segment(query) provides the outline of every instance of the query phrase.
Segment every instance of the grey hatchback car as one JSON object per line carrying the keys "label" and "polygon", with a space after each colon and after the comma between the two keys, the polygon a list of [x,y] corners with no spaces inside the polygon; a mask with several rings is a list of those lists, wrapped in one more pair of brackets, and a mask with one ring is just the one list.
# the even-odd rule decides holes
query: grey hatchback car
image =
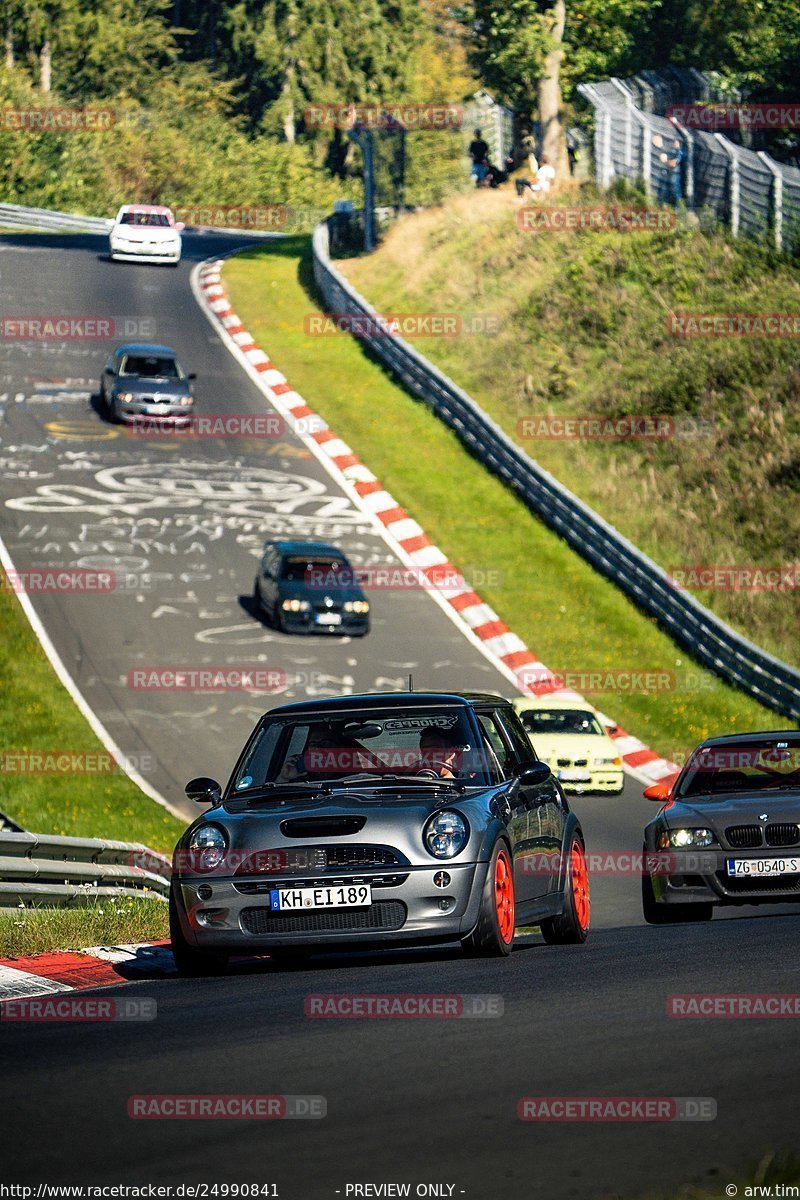
{"label": "grey hatchback car", "polygon": [[164,345],[145,343],[128,343],[120,346],[111,354],[102,373],[99,392],[101,400],[110,419],[124,423],[157,421],[175,424],[185,424],[191,421],[194,400],[190,383],[196,378],[196,374],[185,372],[174,350]]}
{"label": "grey hatchback car", "polygon": [[225,789],[205,776],[187,783],[187,796],[210,807],[190,827],[176,845],[170,900],[171,941],[177,968],[185,975],[221,971],[230,954],[266,954],[276,959],[344,948],[460,941],[469,954],[504,957],[512,949],[515,925],[538,924],[548,943],[580,943],[586,940],[591,914],[582,828],[548,766],[537,759],[511,703],[491,694],[404,692],[307,701],[275,708],[262,717],[246,744]]}

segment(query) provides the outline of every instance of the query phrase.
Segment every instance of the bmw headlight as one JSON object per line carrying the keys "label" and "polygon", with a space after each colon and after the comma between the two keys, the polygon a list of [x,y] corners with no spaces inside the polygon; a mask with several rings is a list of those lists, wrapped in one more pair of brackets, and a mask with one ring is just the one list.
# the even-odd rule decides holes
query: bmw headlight
{"label": "bmw headlight", "polygon": [[125,403],[129,403],[133,401],[134,397],[133,393],[127,392],[119,393],[118,398],[121,402]]}
{"label": "bmw headlight", "polygon": [[715,843],[715,837],[714,832],[706,828],[691,829],[687,828],[661,832],[659,839],[659,849],[698,847],[705,848]]}
{"label": "bmw headlight", "polygon": [[189,844],[190,851],[194,852],[193,865],[199,870],[214,870],[222,863],[228,844],[226,834],[221,827],[211,824],[205,824],[198,827],[192,835]]}
{"label": "bmw headlight", "polygon": [[188,406],[192,405],[193,401],[193,397],[190,395],[180,397],[180,404],[183,406]]}
{"label": "bmw headlight", "polygon": [[455,857],[465,846],[469,837],[469,828],[463,817],[457,812],[450,810],[444,810],[431,817],[424,828],[423,840],[427,850],[434,858],[447,859]]}
{"label": "bmw headlight", "polygon": [[284,611],[297,612],[305,612],[310,611],[310,601],[298,599],[294,599],[287,599],[283,601],[281,606]]}
{"label": "bmw headlight", "polygon": [[592,760],[592,765],[595,767],[599,767],[603,768],[608,767],[613,767],[622,768],[622,761],[621,757],[616,756],[614,757],[597,757]]}
{"label": "bmw headlight", "polygon": [[369,612],[369,603],[365,600],[357,600],[353,601],[346,601],[343,606],[345,611],[363,615]]}

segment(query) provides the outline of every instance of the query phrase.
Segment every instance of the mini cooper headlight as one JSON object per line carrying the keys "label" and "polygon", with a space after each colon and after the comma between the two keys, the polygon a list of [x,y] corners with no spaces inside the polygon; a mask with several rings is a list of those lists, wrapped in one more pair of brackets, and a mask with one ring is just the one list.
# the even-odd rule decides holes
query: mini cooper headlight
{"label": "mini cooper headlight", "polygon": [[287,599],[283,601],[281,606],[284,611],[297,612],[303,612],[310,611],[310,602],[306,600],[296,599]]}
{"label": "mini cooper headlight", "polygon": [[684,828],[663,832],[659,837],[659,849],[697,847],[704,848],[713,844],[716,840],[712,831],[706,828],[693,829]]}
{"label": "mini cooper headlight", "polygon": [[469,830],[466,822],[460,814],[451,810],[444,810],[431,817],[424,828],[423,840],[427,850],[434,858],[449,859],[457,855],[464,847],[469,837]]}
{"label": "mini cooper headlight", "polygon": [[190,849],[196,856],[194,864],[198,870],[214,870],[222,863],[228,843],[226,835],[223,829],[216,825],[210,824],[205,824],[198,827],[192,835],[189,844]]}

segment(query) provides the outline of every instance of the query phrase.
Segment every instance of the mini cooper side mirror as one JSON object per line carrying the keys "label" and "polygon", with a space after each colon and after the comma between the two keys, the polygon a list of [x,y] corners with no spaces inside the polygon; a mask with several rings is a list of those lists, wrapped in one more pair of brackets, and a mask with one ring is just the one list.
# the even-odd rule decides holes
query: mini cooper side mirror
{"label": "mini cooper side mirror", "polygon": [[198,803],[208,803],[215,805],[221,803],[221,787],[217,781],[208,777],[197,777],[188,782],[184,790],[188,798]]}
{"label": "mini cooper side mirror", "polygon": [[518,773],[518,778],[521,783],[528,785],[537,785],[545,782],[551,777],[551,770],[547,763],[540,761],[536,761],[525,764]]}
{"label": "mini cooper side mirror", "polygon": [[652,784],[645,789],[643,794],[646,799],[653,801],[662,803],[668,801],[671,795],[671,784],[662,781]]}

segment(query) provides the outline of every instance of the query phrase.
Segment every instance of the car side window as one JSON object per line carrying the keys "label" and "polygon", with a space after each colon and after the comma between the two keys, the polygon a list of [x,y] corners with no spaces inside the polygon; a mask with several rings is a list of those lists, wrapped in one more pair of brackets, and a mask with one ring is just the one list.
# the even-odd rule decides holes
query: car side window
{"label": "car side window", "polygon": [[515,757],[506,742],[497,721],[495,712],[484,712],[476,714],[482,731],[499,765],[502,778],[507,778],[512,775],[516,764]]}
{"label": "car side window", "polygon": [[520,765],[534,761],[537,756],[534,748],[525,732],[511,713],[501,710],[497,710],[496,717],[505,733],[506,737],[514,749],[517,758]]}

